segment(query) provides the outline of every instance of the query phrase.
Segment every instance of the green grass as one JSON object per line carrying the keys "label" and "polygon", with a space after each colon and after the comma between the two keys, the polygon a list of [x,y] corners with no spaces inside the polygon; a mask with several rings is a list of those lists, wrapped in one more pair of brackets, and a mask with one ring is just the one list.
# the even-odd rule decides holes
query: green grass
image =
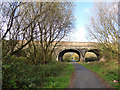
{"label": "green grass", "polygon": [[10,59],[3,60],[2,74],[3,78],[3,83],[2,87],[5,88],[67,88],[70,83],[71,76],[74,71],[73,65],[72,65],[68,63],[53,62],[45,65],[37,64],[39,65],[29,64],[28,64],[24,62],[22,62],[24,58],[10,57],[8,58]]}
{"label": "green grass", "polygon": [[120,85],[117,84],[119,83],[115,83],[113,82],[114,80],[119,81],[118,77],[120,77],[119,73],[118,72],[118,62],[114,60],[109,60],[111,61],[100,62],[96,61],[89,63],[84,63],[80,64],[91,70],[94,72],[98,73],[103,79],[109,83],[109,85],[113,87],[113,88],[117,88],[120,87]]}
{"label": "green grass", "polygon": [[68,63],[67,64],[66,62],[67,66],[68,67],[64,68],[63,72],[59,74],[59,75],[55,77],[51,76],[46,78],[47,82],[43,84],[45,85],[44,88],[68,88],[69,84],[70,84],[71,76],[74,71],[73,65]]}

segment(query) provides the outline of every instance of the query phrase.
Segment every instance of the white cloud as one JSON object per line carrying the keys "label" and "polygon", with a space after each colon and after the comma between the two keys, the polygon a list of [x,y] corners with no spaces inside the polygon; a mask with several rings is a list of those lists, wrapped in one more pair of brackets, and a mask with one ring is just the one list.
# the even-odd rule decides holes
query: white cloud
{"label": "white cloud", "polygon": [[74,16],[74,19],[78,18],[76,17],[78,16]]}
{"label": "white cloud", "polygon": [[78,26],[76,30],[73,31],[76,31],[71,34],[71,40],[69,41],[73,41],[84,42],[88,42],[88,40],[86,38],[86,31],[84,27],[82,26],[79,27]]}
{"label": "white cloud", "polygon": [[84,12],[89,13],[90,9],[86,8],[85,10],[84,8]]}
{"label": "white cloud", "polygon": [[[88,37],[88,35],[87,30],[82,26],[81,26],[77,27],[78,28],[71,30],[74,32],[71,32],[67,38],[62,39],[62,41],[69,41],[82,42],[97,42],[97,40],[94,40]],[[86,39],[86,37],[87,37],[87,38]]]}

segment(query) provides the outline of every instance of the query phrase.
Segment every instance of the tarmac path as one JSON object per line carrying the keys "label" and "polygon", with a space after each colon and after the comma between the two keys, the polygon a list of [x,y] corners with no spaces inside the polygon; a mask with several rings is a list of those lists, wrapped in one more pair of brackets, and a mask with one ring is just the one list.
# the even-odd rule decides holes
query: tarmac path
{"label": "tarmac path", "polygon": [[85,68],[81,65],[78,63],[76,63],[72,62],[73,66],[74,65],[76,72],[72,82],[71,88],[107,88],[105,84],[97,77],[96,76],[94,73]]}

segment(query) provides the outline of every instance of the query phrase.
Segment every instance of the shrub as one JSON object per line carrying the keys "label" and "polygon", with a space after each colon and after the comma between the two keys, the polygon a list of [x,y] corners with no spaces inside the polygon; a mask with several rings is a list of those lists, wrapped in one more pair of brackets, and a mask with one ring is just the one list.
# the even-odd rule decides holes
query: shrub
{"label": "shrub", "polygon": [[109,60],[112,59],[110,60],[114,59],[118,59],[118,54],[117,50],[115,50],[111,47],[107,47],[101,44],[100,43],[99,47],[101,50],[100,54],[101,54],[102,57],[103,55],[106,60]]}
{"label": "shrub", "polygon": [[[43,65],[39,64],[40,65],[30,64],[24,63],[24,59],[26,59],[25,57],[21,57],[9,56],[10,57],[6,57],[3,63],[3,68],[2,66],[3,72],[2,71],[3,79],[3,88],[32,88],[30,87],[34,88],[38,88],[44,85],[44,83],[48,81],[47,77],[52,77],[50,76],[54,77],[59,75],[63,71],[66,66],[66,64],[62,63],[62,64],[58,62],[51,63]],[[4,62],[6,61],[8,60],[8,62]]]}

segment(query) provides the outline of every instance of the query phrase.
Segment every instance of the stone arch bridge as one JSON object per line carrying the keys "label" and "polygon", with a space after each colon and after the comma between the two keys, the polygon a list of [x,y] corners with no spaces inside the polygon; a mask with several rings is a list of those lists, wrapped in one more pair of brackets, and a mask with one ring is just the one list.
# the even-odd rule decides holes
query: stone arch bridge
{"label": "stone arch bridge", "polygon": [[79,60],[82,62],[86,61],[85,60],[85,56],[86,52],[92,52],[96,54],[99,60],[100,58],[100,52],[99,54],[100,51],[97,47],[97,43],[93,42],[72,42],[62,41],[56,46],[55,51],[57,61],[59,61],[63,62],[63,57],[65,53],[70,52],[74,52],[78,54],[79,56]]}

